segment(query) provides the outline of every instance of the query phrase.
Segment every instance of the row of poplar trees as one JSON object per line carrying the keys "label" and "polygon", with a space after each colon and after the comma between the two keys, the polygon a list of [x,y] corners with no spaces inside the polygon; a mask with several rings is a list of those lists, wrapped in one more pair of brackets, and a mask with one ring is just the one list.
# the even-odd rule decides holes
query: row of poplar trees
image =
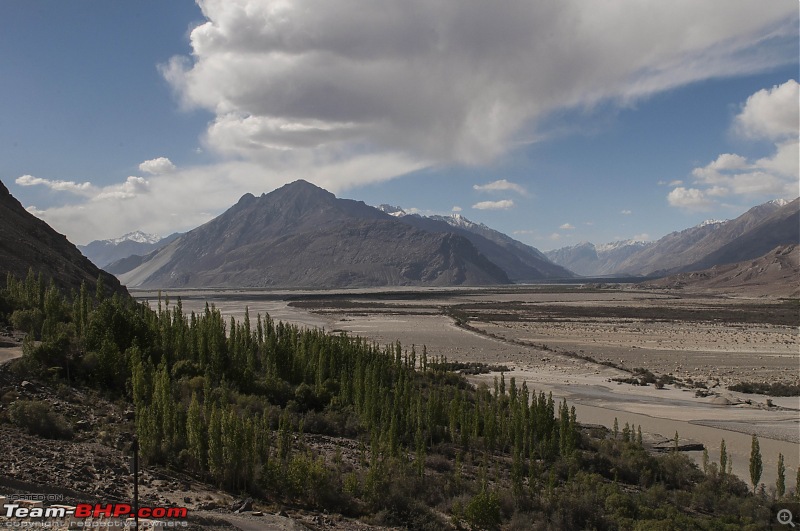
{"label": "row of poplar trees", "polygon": [[146,462],[180,464],[226,488],[259,491],[272,485],[294,481],[292,473],[310,474],[321,462],[299,449],[298,436],[315,428],[302,425],[309,412],[333,420],[324,425],[329,434],[359,437],[374,459],[410,459],[420,475],[429,449],[440,442],[455,444],[464,450],[509,453],[513,458],[513,481],[520,487],[536,461],[572,454],[579,440],[574,410],[526,387],[495,378],[493,390],[483,384],[476,390],[450,371],[448,361],[397,344],[382,347],[365,340],[273,321],[268,315],[226,321],[219,310],[208,304],[203,312],[185,314],[180,300],[158,297],[156,309],[119,295],[107,296],[101,283],[92,294],[84,287],[69,297],[31,273],[25,281],[8,276],[3,304],[15,308],[12,321],[42,343],[34,348],[31,341],[26,348],[26,360],[73,381],[85,383],[113,396],[132,399],[141,453]]}

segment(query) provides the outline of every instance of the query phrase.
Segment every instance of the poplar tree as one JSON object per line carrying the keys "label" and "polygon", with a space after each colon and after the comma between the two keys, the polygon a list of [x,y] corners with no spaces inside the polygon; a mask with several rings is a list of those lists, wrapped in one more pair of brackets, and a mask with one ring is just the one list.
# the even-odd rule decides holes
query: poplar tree
{"label": "poplar tree", "polygon": [[196,471],[200,471],[204,470],[204,463],[207,453],[206,444],[208,432],[204,425],[202,417],[202,410],[197,398],[196,393],[192,393],[192,397],[187,416],[186,429],[186,438],[188,446],[188,451]]}
{"label": "poplar tree", "polygon": [[216,404],[213,404],[210,417],[208,429],[208,464],[210,474],[217,483],[221,483],[224,476],[225,466],[223,459],[222,428],[222,421],[221,414]]}
{"label": "poplar tree", "polygon": [[785,470],[784,457],[782,453],[779,453],[778,456],[777,474],[776,485],[776,493],[779,498],[784,496],[786,488],[785,487]]}
{"label": "poplar tree", "polygon": [[725,440],[722,438],[720,446],[720,470],[723,475],[726,473],[728,462],[728,456],[726,448]]}
{"label": "poplar tree", "polygon": [[763,470],[763,463],[758,439],[756,435],[752,435],[751,450],[749,469],[751,481],[753,485],[753,489],[754,493],[761,478]]}

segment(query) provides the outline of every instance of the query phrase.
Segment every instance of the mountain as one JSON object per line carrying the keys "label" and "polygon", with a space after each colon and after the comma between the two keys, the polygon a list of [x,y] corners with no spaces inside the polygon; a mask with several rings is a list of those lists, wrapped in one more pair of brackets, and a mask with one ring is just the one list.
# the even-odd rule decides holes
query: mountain
{"label": "mountain", "polygon": [[800,297],[800,247],[796,244],[778,246],[764,255],[755,259],[731,264],[719,265],[699,271],[676,274],[645,284],[644,287],[666,288],[690,290],[700,290],[729,293],[734,292],[740,296],[755,296]]}
{"label": "mountain", "polygon": [[135,231],[116,239],[96,240],[84,246],[78,246],[78,249],[98,267],[105,267],[118,260],[134,255],[145,255],[157,249],[166,245],[181,235],[176,233],[164,238],[154,235],[147,234],[140,231]]}
{"label": "mountain", "polygon": [[454,233],[431,233],[410,226],[379,210],[357,201],[336,198],[333,194],[304,181],[297,181],[258,197],[246,193],[235,205],[213,220],[179,237],[175,241],[145,257],[140,265],[118,277],[130,287],[283,287],[326,288],[397,285],[428,285],[432,286],[502,284],[510,282],[506,273],[477,250],[469,240]]}
{"label": "mountain", "polygon": [[754,207],[732,221],[706,222],[683,231],[671,233],[631,256],[619,265],[615,273],[648,275],[655,274],[667,274],[702,269],[716,265],[754,259],[763,255],[778,245],[796,243],[800,240],[800,220],[798,207],[800,198],[791,202],[781,201],[772,201]]}
{"label": "mountain", "polygon": [[[436,233],[454,233],[462,236],[472,242],[475,247],[491,261],[501,267],[512,281],[521,282],[553,278],[571,278],[575,276],[572,272],[552,262],[541,252],[483,224],[475,223],[457,213],[450,216],[439,216],[401,215],[397,218],[404,223],[423,230]],[[393,207],[400,211],[399,207]]]}
{"label": "mountain", "polygon": [[[771,206],[758,213],[766,216],[759,224],[746,231],[741,235],[711,252],[701,259],[682,268],[686,272],[710,267],[717,264],[726,264],[748,260],[765,254],[777,246],[800,242],[800,198],[789,203],[782,201],[771,202]],[[761,204],[758,208],[765,206]]]}
{"label": "mountain", "polygon": [[585,242],[575,245],[545,252],[545,256],[553,262],[562,266],[580,275],[587,276],[604,276],[614,274],[623,262],[636,253],[648,247],[652,243],[633,240],[625,240],[595,246],[593,243]]}
{"label": "mountain", "polygon": [[37,273],[41,272],[45,277],[53,279],[58,286],[67,291],[80,289],[81,283],[85,281],[90,289],[94,290],[98,277],[102,277],[106,287],[115,292],[127,293],[116,278],[101,270],[80,253],[77,247],[43,221],[29,213],[10,193],[4,184],[0,181],[0,274],[3,278],[9,272],[21,278],[25,278],[30,267]]}
{"label": "mountain", "polygon": [[800,198],[790,202],[783,200],[771,201],[754,207],[733,220],[708,220],[685,230],[671,233],[654,242],[638,242],[630,240],[595,246],[589,242],[546,252],[546,256],[554,262],[582,275],[591,276],[620,275],[662,276],[674,273],[706,269],[715,265],[728,264],[760,257],[779,245],[797,243],[800,239]]}

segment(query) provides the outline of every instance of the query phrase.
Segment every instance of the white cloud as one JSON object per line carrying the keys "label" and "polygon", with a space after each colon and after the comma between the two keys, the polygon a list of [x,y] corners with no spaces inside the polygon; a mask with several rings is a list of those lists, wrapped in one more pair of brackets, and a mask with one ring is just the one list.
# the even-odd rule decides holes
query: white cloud
{"label": "white cloud", "polygon": [[123,184],[105,187],[100,193],[93,197],[93,201],[101,201],[109,199],[130,199],[142,194],[146,194],[149,190],[149,181],[141,177],[133,176],[129,176]]}
{"label": "white cloud", "polygon": [[759,139],[780,140],[798,136],[800,124],[800,85],[794,80],[789,80],[781,85],[775,86],[770,89],[763,89],[750,96],[745,103],[740,114],[735,118],[735,130],[746,137]]}
{"label": "white cloud", "polygon": [[[600,103],[622,106],[673,88],[706,79],[763,71],[794,61],[798,11],[791,2],[744,2],[722,6],[715,0],[640,1],[633,4],[624,0],[539,2],[520,0],[489,4],[471,0],[387,0],[377,3],[336,0],[309,3],[292,0],[197,0],[207,21],[191,31],[192,56],[172,58],[159,68],[183,107],[205,109],[214,115],[201,141],[204,157],[219,157],[211,166],[174,168],[168,176],[156,173],[170,166],[145,160],[139,170],[144,174],[105,188],[83,188],[84,201],[45,210],[41,215],[76,242],[112,237],[137,229],[160,234],[194,227],[231,205],[246,191],[263,193],[301,177],[337,193],[349,188],[388,180],[435,164],[482,164],[545,132],[539,130],[542,119],[565,109],[589,110]],[[512,200],[479,202],[472,208],[512,208]],[[785,164],[776,158],[764,162],[764,166]]]}
{"label": "white cloud", "polygon": [[25,208],[26,211],[35,216],[41,218],[44,213],[45,212],[39,209],[35,206],[32,205]]}
{"label": "white cloud", "polygon": [[451,210],[453,212],[460,212],[463,210],[462,207],[455,205],[457,206],[453,206]]}
{"label": "white cloud", "polygon": [[559,228],[563,230],[574,230],[575,228],[576,227],[569,223],[563,223]]}
{"label": "white cloud", "polygon": [[24,175],[19,177],[15,180],[16,184],[22,186],[34,186],[41,185],[56,191],[64,191],[77,194],[85,194],[93,189],[90,182],[77,183],[73,181],[51,180],[41,178],[30,175]]}
{"label": "white cloud", "polygon": [[256,160],[266,151],[331,148],[343,156],[354,150],[403,154],[417,161],[483,163],[513,147],[521,136],[532,137],[539,119],[559,109],[589,107],[605,101],[626,104],[655,93],[708,78],[762,71],[794,60],[793,48],[785,44],[796,36],[797,9],[791,2],[737,2],[734,7],[713,1],[684,0],[676,2],[642,1],[633,5],[622,0],[588,3],[576,0],[547,3],[513,0],[496,4],[457,0],[388,0],[379,3],[333,0],[309,4],[291,0],[198,0],[206,21],[191,32],[192,57],[174,57],[160,69],[184,106],[205,108],[215,115],[204,140],[216,152]]}
{"label": "white cloud", "polygon": [[482,185],[473,185],[473,190],[484,192],[507,191],[514,191],[520,194],[524,195],[527,193],[524,187],[518,184],[509,181],[505,179],[501,179]]}
{"label": "white cloud", "polygon": [[[742,169],[747,167],[747,158],[734,154],[722,154],[708,166],[716,170],[729,170]],[[680,185],[683,181],[677,181]]]}
{"label": "white cloud", "polygon": [[650,235],[647,233],[639,233],[641,234],[636,234],[630,239],[637,241],[650,241]]}
{"label": "white cloud", "polygon": [[487,201],[479,202],[471,206],[473,209],[484,210],[503,210],[513,208],[514,204],[513,200],[501,200],[497,201]]}
{"label": "white cloud", "polygon": [[556,232],[550,234],[549,239],[553,241],[557,241],[561,239],[561,234],[560,234]]}
{"label": "white cloud", "polygon": [[632,211],[628,209],[624,209],[620,211],[620,214],[625,215],[631,215],[632,213]]}
{"label": "white cloud", "polygon": [[790,199],[798,195],[798,181],[800,177],[798,165],[800,114],[800,86],[792,79],[769,90],[761,90],[750,96],[733,122],[735,127],[745,137],[773,142],[773,152],[766,156],[753,160],[738,154],[724,153],[706,165],[692,169],[693,188],[676,188],[667,197],[670,204],[674,206],[701,208],[710,207],[714,202],[713,198],[728,197],[739,197],[750,202],[778,197]]}
{"label": "white cloud", "polygon": [[140,171],[153,175],[175,172],[176,166],[167,157],[159,157],[154,159],[144,161],[139,166]]}
{"label": "white cloud", "polygon": [[711,206],[712,202],[706,198],[705,194],[701,190],[694,188],[677,187],[668,194],[667,198],[670,205],[683,208],[700,210],[705,209]]}

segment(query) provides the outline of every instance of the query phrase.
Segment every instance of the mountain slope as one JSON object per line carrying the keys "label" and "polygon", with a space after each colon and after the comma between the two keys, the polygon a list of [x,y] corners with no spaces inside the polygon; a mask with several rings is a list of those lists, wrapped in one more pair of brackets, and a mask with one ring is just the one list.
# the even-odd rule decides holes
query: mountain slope
{"label": "mountain slope", "polygon": [[304,181],[297,181],[258,198],[248,193],[235,205],[215,219],[183,235],[167,246],[147,256],[139,266],[118,277],[130,287],[289,287],[322,288],[394,285],[471,285],[508,283],[507,274],[484,256],[465,238],[452,234],[434,234],[411,227],[376,209],[356,201],[336,198],[333,194]]}
{"label": "mountain slope", "polygon": [[9,272],[24,279],[29,269],[53,279],[58,286],[66,290],[79,289],[83,281],[93,290],[99,276],[102,276],[105,285],[113,291],[122,293],[126,292],[117,279],[96,267],[63,235],[58,233],[46,223],[26,211],[23,207],[10,193],[4,184],[0,181],[0,274],[4,277]]}
{"label": "mountain slope", "polygon": [[794,242],[800,242],[800,198],[776,209],[759,224],[738,237],[697,261],[682,268],[683,271],[692,271],[711,267],[716,264],[728,264],[748,260],[764,255],[776,247]]}
{"label": "mountain slope", "polygon": [[719,265],[704,270],[675,274],[644,285],[650,287],[695,290],[709,290],[747,296],[759,296],[800,297],[800,246],[792,244],[778,246],[759,258],[731,264]]}
{"label": "mountain slope", "polygon": [[470,240],[481,253],[504,270],[512,281],[529,281],[550,278],[570,278],[575,276],[572,272],[550,261],[546,256],[536,249],[511,238],[482,224],[473,223],[459,214],[449,216],[437,216],[425,217],[417,215],[407,215],[398,217],[399,220],[414,227],[431,232],[458,234]]}
{"label": "mountain slope", "polygon": [[175,233],[164,238],[136,231],[115,239],[103,240],[96,240],[84,246],[78,246],[78,249],[98,267],[104,267],[116,261],[135,255],[145,255],[168,244],[181,234]]}
{"label": "mountain slope", "polygon": [[798,215],[798,204],[800,200],[796,199],[792,202],[772,201],[752,208],[734,220],[706,223],[678,232],[671,233],[624,261],[615,273],[648,275],[679,272],[701,269],[715,265],[758,258],[777,245],[796,243],[800,237],[800,219]]}

